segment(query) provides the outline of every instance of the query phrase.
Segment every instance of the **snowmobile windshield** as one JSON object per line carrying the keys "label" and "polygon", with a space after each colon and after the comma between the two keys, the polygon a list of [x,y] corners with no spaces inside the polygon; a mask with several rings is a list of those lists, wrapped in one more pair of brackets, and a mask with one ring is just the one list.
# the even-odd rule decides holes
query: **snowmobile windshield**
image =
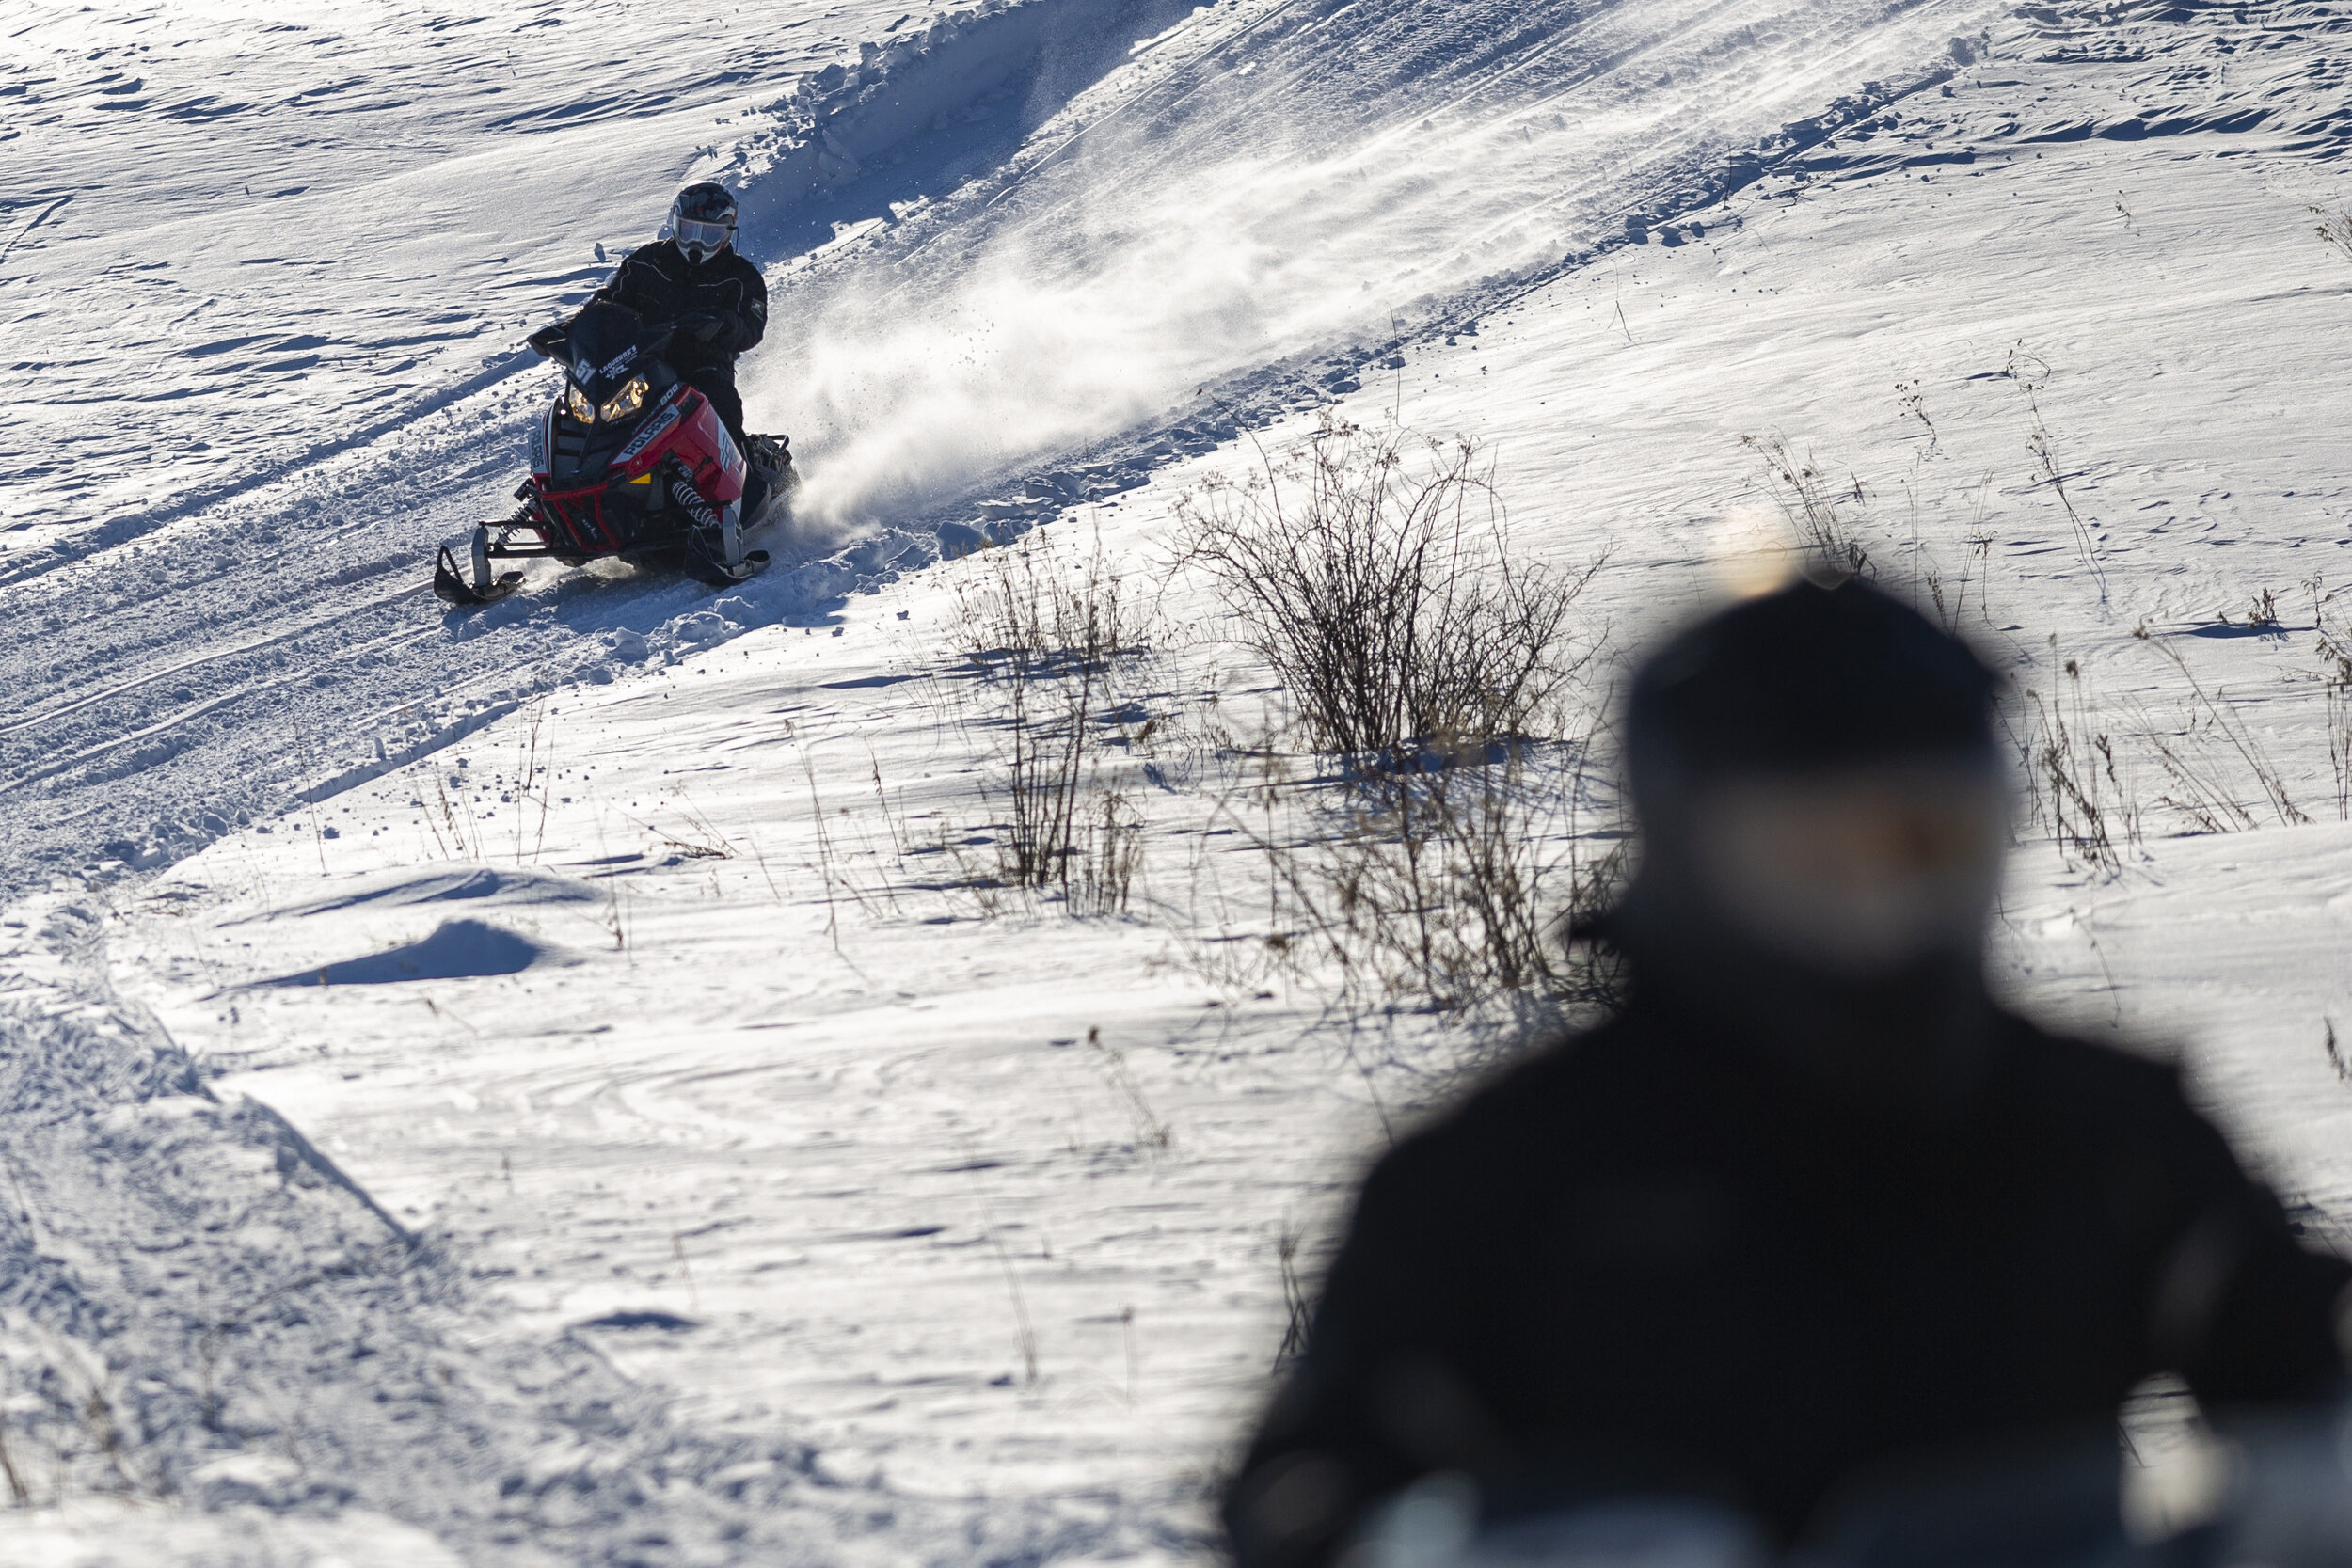
{"label": "snowmobile windshield", "polygon": [[657,356],[658,337],[635,312],[618,305],[601,302],[588,306],[573,323],[568,337],[570,378],[591,403],[601,405],[613,399],[629,382],[650,371]]}

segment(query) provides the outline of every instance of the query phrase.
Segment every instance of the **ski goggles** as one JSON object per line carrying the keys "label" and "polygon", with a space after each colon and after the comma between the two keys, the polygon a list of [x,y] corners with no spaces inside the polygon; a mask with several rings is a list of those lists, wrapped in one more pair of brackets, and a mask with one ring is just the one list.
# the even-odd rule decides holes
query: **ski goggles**
{"label": "ski goggles", "polygon": [[680,219],[676,226],[675,242],[680,249],[698,259],[716,253],[727,246],[733,231],[732,224]]}

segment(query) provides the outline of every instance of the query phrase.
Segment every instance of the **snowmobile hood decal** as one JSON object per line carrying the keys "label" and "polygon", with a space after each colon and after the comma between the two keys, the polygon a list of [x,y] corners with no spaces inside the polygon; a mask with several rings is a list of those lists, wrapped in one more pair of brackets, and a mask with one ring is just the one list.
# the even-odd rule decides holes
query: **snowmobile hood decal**
{"label": "snowmobile hood decal", "polygon": [[609,379],[616,376],[635,359],[639,351],[637,346],[632,344],[624,350],[596,372],[600,378]]}
{"label": "snowmobile hood decal", "polygon": [[655,439],[673,426],[677,420],[681,404],[673,401],[631,438],[612,460],[612,467],[625,466]]}

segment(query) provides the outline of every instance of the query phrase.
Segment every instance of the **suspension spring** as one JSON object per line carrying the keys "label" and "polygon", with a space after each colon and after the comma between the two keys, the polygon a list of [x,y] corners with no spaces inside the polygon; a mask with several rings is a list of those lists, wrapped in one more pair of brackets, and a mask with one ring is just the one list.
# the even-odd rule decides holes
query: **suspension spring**
{"label": "suspension spring", "polygon": [[720,518],[681,468],[673,466],[670,471],[668,484],[671,496],[697,526],[707,529],[719,527]]}

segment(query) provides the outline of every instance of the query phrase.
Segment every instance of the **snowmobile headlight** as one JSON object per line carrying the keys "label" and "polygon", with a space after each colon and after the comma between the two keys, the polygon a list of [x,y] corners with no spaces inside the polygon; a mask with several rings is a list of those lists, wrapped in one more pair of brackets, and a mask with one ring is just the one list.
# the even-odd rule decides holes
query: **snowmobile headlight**
{"label": "snowmobile headlight", "polygon": [[596,420],[596,405],[581,388],[574,382],[568,385],[565,407],[570,417],[582,424],[593,424]]}
{"label": "snowmobile headlight", "polygon": [[634,376],[618,391],[601,405],[601,416],[608,422],[617,421],[634,415],[642,408],[648,388],[646,378],[643,374]]}

